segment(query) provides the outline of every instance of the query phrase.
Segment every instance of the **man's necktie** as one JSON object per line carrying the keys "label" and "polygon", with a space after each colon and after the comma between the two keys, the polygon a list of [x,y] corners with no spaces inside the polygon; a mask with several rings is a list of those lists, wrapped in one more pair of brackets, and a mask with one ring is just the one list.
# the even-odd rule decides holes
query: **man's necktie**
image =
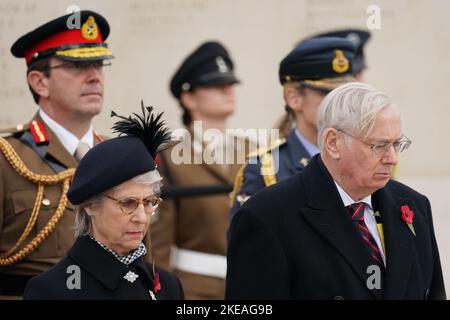
{"label": "man's necktie", "polygon": [[365,218],[364,214],[365,204],[361,202],[355,203],[351,205],[347,206],[347,208],[353,220],[357,226],[364,241],[366,243],[370,250],[371,255],[373,259],[381,268],[385,268],[380,251],[375,241],[366,225],[364,220]]}
{"label": "man's necktie", "polygon": [[76,149],[74,156],[78,161],[80,161],[84,155],[88,152],[90,148],[88,144],[84,142],[80,141]]}

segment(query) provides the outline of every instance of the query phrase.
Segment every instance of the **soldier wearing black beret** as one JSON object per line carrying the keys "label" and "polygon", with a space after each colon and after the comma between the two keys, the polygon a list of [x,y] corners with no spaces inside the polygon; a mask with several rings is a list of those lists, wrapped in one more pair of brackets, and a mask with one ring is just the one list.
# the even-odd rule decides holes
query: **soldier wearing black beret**
{"label": "soldier wearing black beret", "polygon": [[[52,20],[20,37],[11,47],[11,52],[15,57],[24,58],[27,68],[27,82],[35,103],[39,105],[39,110],[30,122],[0,132],[9,133],[8,137],[0,139],[0,296],[21,296],[28,279],[47,270],[61,259],[74,242],[73,232],[74,218],[73,210],[65,195],[78,162],[88,149],[104,139],[93,130],[91,120],[102,111],[104,88],[103,68],[113,56],[106,43],[110,30],[107,20],[98,13],[91,11],[80,11]],[[20,106],[7,106],[12,109]]]}
{"label": "soldier wearing black beret", "polygon": [[230,222],[236,212],[253,194],[262,189],[285,179],[302,170],[313,156],[319,152],[317,138],[316,114],[319,104],[328,92],[337,87],[355,79],[351,76],[355,47],[349,40],[335,37],[325,37],[304,40],[295,48],[280,62],[279,71],[279,80],[283,87],[286,113],[279,127],[281,139],[268,148],[251,154],[247,165],[243,166],[236,180],[235,187],[232,194],[233,204],[230,213]]}
{"label": "soldier wearing black beret", "polygon": [[75,207],[76,222],[75,227],[76,242],[68,252],[67,256],[52,268],[31,280],[26,287],[24,297],[28,299],[183,299],[183,290],[177,278],[163,270],[144,261],[143,256],[147,253],[147,248],[142,241],[148,229],[151,218],[160,202],[159,194],[161,177],[156,168],[155,157],[170,141],[170,135],[164,127],[161,115],[152,114],[152,108],[142,108],[143,115],[135,114],[127,118],[123,117],[113,125],[113,129],[121,136],[106,141],[93,147],[83,158],[78,166],[72,183],[68,192],[68,198]]}
{"label": "soldier wearing black beret", "polygon": [[[229,164],[224,157],[214,158],[212,163],[208,163],[202,156],[208,146],[201,137],[204,130],[213,129],[225,135],[226,121],[235,109],[234,85],[239,82],[234,72],[234,64],[230,55],[223,45],[214,41],[204,43],[188,55],[174,74],[170,83],[170,91],[178,101],[183,111],[183,122],[187,130],[185,137],[187,153],[192,155],[191,161],[198,156],[200,163],[180,163],[173,159],[175,146],[161,153],[161,171],[166,178],[164,190],[170,198],[162,204],[158,217],[152,225],[152,241],[156,263],[171,268],[180,279],[183,285],[187,299],[224,299],[224,281],[226,269],[226,233],[228,222],[229,193],[235,176],[239,168],[239,164]],[[218,142],[214,147],[224,151],[216,153],[224,155],[229,151],[234,158],[238,143],[232,148],[226,149],[224,144]],[[202,127],[203,131],[199,132],[195,130],[197,125]]]}

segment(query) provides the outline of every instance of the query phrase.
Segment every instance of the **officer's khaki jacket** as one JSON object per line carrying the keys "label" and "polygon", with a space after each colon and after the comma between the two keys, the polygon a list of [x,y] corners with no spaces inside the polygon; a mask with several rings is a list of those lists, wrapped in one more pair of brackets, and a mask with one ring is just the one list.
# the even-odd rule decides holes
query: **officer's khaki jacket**
{"label": "officer's khaki jacket", "polygon": [[[22,235],[30,219],[30,215],[35,204],[38,188],[37,184],[29,181],[17,173],[6,159],[4,154],[0,152],[0,255],[5,253],[13,247]],[[64,213],[56,225],[55,229],[48,236],[36,249],[19,261],[9,266],[0,266],[0,271],[4,274],[29,275],[36,275],[47,270],[65,256],[68,250],[74,244],[74,211],[69,201]],[[30,129],[28,124],[21,130],[6,138],[26,167],[35,174],[46,175],[55,175],[55,171],[45,159],[50,159],[59,166],[61,171],[77,167],[77,160],[69,154],[56,136],[37,114],[33,120],[40,121],[43,125],[48,141],[43,144],[45,153],[42,157],[31,147],[27,143],[20,139],[24,133],[30,135]],[[45,185],[43,198],[41,202],[41,207],[35,223],[29,235],[21,245],[15,250],[13,254],[17,252],[35,238],[38,232],[44,228],[55,212],[62,197],[62,184],[58,183],[54,185]]]}

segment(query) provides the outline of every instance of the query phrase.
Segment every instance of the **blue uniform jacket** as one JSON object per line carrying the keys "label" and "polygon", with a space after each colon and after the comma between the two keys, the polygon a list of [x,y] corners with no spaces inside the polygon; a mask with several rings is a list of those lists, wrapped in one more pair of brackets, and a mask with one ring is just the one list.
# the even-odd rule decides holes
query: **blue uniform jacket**
{"label": "blue uniform jacket", "polygon": [[[236,179],[235,187],[232,196],[232,206],[230,212],[229,218],[231,222],[236,212],[243,204],[247,199],[258,191],[270,185],[290,177],[304,168],[310,160],[310,156],[303,145],[296,136],[294,129],[284,141],[268,149],[258,153],[255,157],[250,157],[247,163],[241,169]],[[264,172],[262,164],[267,158],[272,159],[274,171],[270,170]]]}

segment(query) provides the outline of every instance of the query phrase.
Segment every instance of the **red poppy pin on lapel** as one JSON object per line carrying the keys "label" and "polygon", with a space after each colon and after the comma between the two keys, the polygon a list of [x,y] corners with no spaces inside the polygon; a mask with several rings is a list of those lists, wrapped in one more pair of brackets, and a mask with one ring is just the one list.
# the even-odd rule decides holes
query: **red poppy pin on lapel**
{"label": "red poppy pin on lapel", "polygon": [[161,291],[161,286],[159,274],[158,272],[155,272],[155,265],[153,261],[153,266],[154,282],[154,286],[153,291],[151,290],[149,290],[149,294],[150,294],[152,300],[157,300],[155,294],[160,291]]}
{"label": "red poppy pin on lapel", "polygon": [[154,284],[154,292],[156,293],[160,291],[161,290],[161,286],[159,277],[159,273],[157,272],[155,273]]}
{"label": "red poppy pin on lapel", "polygon": [[408,205],[403,205],[402,207],[401,205],[402,218],[407,224],[414,236],[416,236],[415,230],[413,226],[413,222],[414,212],[410,209]]}

